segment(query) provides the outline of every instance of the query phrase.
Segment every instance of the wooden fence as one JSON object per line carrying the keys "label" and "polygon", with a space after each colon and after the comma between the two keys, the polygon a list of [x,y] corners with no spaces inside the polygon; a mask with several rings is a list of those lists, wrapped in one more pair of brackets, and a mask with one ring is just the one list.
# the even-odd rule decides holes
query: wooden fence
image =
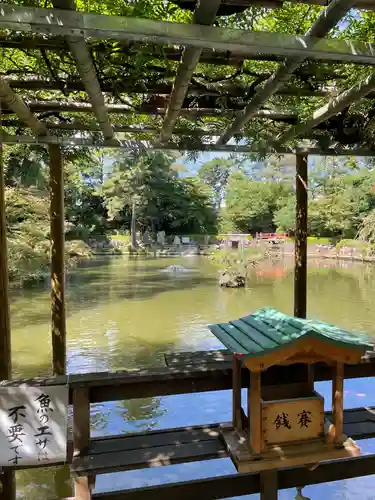
{"label": "wooden fence", "polygon": [[[217,423],[199,426],[97,438],[90,438],[90,404],[107,401],[134,399],[146,397],[231,389],[232,382],[230,355],[225,351],[214,351],[166,355],[164,367],[126,372],[82,374],[19,380],[4,381],[1,386],[14,386],[24,383],[41,386],[68,384],[70,391],[70,402],[73,406],[73,441],[68,445],[71,474],[74,480],[76,500],[100,499],[105,500],[135,500],[160,498],[185,500],[195,498],[198,487],[204,500],[223,498],[261,492],[261,498],[268,500],[275,497],[263,488],[262,474],[234,474],[218,477],[114,492],[91,494],[97,474],[227,457],[227,453],[219,435]],[[277,489],[313,484],[366,475],[375,473],[375,455],[366,455],[356,458],[326,462],[312,472],[305,468],[280,470],[277,474]],[[345,410],[344,423],[345,432],[355,439],[375,437],[375,415],[370,408]],[[304,365],[295,365],[288,367],[276,367],[266,372],[263,384],[272,385],[304,381],[307,375]],[[345,378],[370,377],[375,376],[375,359],[368,355],[359,365],[345,366]],[[323,365],[315,365],[315,380],[331,380],[330,367]],[[249,387],[248,372],[243,370],[242,387]],[[2,500],[8,497],[0,495]]]}

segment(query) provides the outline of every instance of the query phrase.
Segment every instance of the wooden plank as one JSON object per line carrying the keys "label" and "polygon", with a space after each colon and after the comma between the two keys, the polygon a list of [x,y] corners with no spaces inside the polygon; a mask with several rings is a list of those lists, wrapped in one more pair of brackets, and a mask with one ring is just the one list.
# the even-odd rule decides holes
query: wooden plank
{"label": "wooden plank", "polygon": [[74,456],[84,453],[88,447],[90,442],[90,413],[89,388],[75,388],[73,391],[73,432]]}
{"label": "wooden plank", "polygon": [[295,125],[291,126],[288,130],[277,137],[277,143],[282,144],[288,143],[292,139],[296,137],[301,136],[311,131],[311,129],[343,111],[350,105],[361,101],[368,94],[375,90],[375,72],[372,72],[364,79],[356,83],[352,86],[338,95],[334,91],[331,96],[331,97],[326,104],[319,108],[315,109],[311,117]]}
{"label": "wooden plank", "polygon": [[[206,425],[149,431],[125,435],[105,436],[93,438],[87,451],[88,460],[96,460],[97,456],[107,457],[107,462],[112,462],[112,453],[122,454],[126,461],[128,468],[132,468],[131,461],[127,456],[132,457],[134,449],[158,455],[165,445],[172,446],[188,445],[192,443],[198,444],[200,443],[204,448],[209,441],[216,450],[222,450],[223,443],[218,428],[230,427],[230,424],[208,424]],[[375,437],[375,423],[372,419],[372,409],[360,408],[344,411],[344,422],[344,430],[345,434],[355,439],[365,439]],[[189,457],[184,461],[192,461],[206,459],[206,447],[202,455],[198,454]],[[149,466],[136,463],[135,468]],[[70,450],[74,447],[71,441],[67,443]],[[331,413],[326,413],[327,418],[332,419]],[[68,456],[72,457],[72,452],[68,452]],[[18,468],[36,468],[32,466]],[[208,458],[215,458],[214,455]]]}
{"label": "wooden plank", "polygon": [[130,434],[126,435],[111,436],[96,438],[92,440],[87,455],[93,455],[123,451],[130,451],[140,449],[146,449],[160,447],[167,445],[176,445],[187,444],[193,442],[217,441],[219,438],[219,424],[213,424],[211,425],[205,425],[189,427],[182,427],[174,429],[169,429]]}
{"label": "wooden plank", "polygon": [[[9,298],[8,261],[6,225],[5,206],[5,194],[4,171],[3,155],[2,132],[0,125],[0,380],[6,379],[10,379],[12,375],[11,350],[11,334],[10,321]],[[5,469],[3,474],[0,477],[0,500],[14,500],[16,497],[16,492],[15,475],[13,469]],[[0,119],[1,117],[1,99],[0,101]]]}
{"label": "wooden plank", "polygon": [[56,375],[62,375],[66,373],[66,331],[65,308],[65,268],[64,245],[64,178],[62,154],[59,145],[49,145],[50,163],[50,226],[51,248],[51,297],[52,303],[51,308],[52,330],[53,372]]}
{"label": "wooden plank", "polygon": [[[71,390],[76,387],[85,387],[90,388],[90,403],[128,399],[136,399],[148,397],[232,389],[232,371],[230,362],[221,361],[206,365],[190,367],[189,366],[176,368],[170,367],[148,368],[131,371],[103,372],[69,375],[69,381],[67,376],[26,378],[17,380],[0,382],[0,386],[6,387],[15,386],[25,383],[34,386],[66,385],[68,382]],[[306,368],[302,365],[281,366],[274,366],[262,374],[262,384],[266,386],[274,386],[279,384],[298,383],[306,381]],[[345,378],[350,379],[364,377],[375,377],[375,359],[371,357],[364,357],[359,365],[345,365]],[[316,364],[315,369],[315,381],[323,381],[332,380],[331,368],[324,364]],[[248,370],[242,369],[242,387],[248,387]],[[72,404],[72,394],[69,400]]]}
{"label": "wooden plank", "polygon": [[315,378],[314,371],[314,365],[312,364],[308,364],[307,367],[307,379],[310,390],[313,390],[314,388],[314,376]]}
{"label": "wooden plank", "polygon": [[[135,148],[144,148],[151,147],[157,151],[167,150],[178,151],[188,151],[192,150],[197,151],[219,152],[258,153],[266,154],[265,150],[261,150],[255,145],[250,146],[236,145],[220,145],[202,142],[191,144],[168,143],[164,144],[156,143],[149,140],[131,141],[127,140],[111,141],[98,141],[94,134],[90,138],[72,137],[46,136],[37,137],[26,135],[4,135],[3,143],[8,144],[58,144],[62,146],[74,146],[102,148],[111,148],[120,149],[124,151],[134,151]],[[367,148],[354,148],[350,149],[341,147],[335,148],[305,147],[300,146],[292,147],[276,146],[269,147],[268,154],[300,154],[330,156],[344,156],[375,157],[375,151]],[[38,108],[51,108],[59,112],[64,110],[62,108],[73,108],[75,104],[65,105],[60,105],[58,110],[55,105],[50,106],[48,103],[44,106],[37,105]],[[188,112],[190,118],[194,119],[198,116],[201,116],[200,112],[193,109]],[[156,113],[150,112],[129,110],[129,114],[143,114],[150,115]],[[215,110],[209,109],[210,116],[224,116],[225,111],[219,113]],[[81,110],[76,109],[71,112],[76,112]],[[179,115],[184,116],[183,111]],[[205,110],[204,115],[208,115]]]}
{"label": "wooden plank", "polygon": [[16,94],[2,76],[0,76],[0,100],[10,109],[25,123],[32,129],[35,134],[40,135],[47,135],[48,131],[44,123],[39,120],[31,111],[29,107],[25,104],[21,97]]}
{"label": "wooden plank", "polygon": [[[75,388],[73,392],[73,459],[77,456],[81,456],[87,452],[90,442],[90,413],[89,388]],[[76,500],[91,500],[92,496],[92,490],[95,484],[95,475],[90,474],[86,477],[75,478],[74,483],[75,496]]]}
{"label": "wooden plank", "polygon": [[241,399],[241,380],[242,376],[241,371],[241,361],[237,357],[233,355],[233,361],[232,365],[233,367],[232,371],[233,375],[232,401],[232,422],[234,427],[240,430],[242,429]]}
{"label": "wooden plank", "polygon": [[[11,336],[10,321],[9,298],[8,260],[6,227],[5,204],[5,193],[4,172],[3,155],[2,132],[0,128],[0,380],[6,380],[11,378],[12,369],[11,356]],[[0,116],[1,114],[1,106],[0,108]]]}
{"label": "wooden plank", "polygon": [[[93,500],[143,500],[147,497],[147,500],[190,500],[196,497],[198,491],[200,498],[207,500],[214,500],[260,493],[260,474],[231,474],[218,477],[168,484],[97,494],[93,496]],[[286,469],[278,471],[278,489],[286,489],[309,485],[318,484],[345,479],[374,475],[375,454],[358,457],[344,460],[321,463],[319,467],[311,471],[304,467],[296,469]]]}
{"label": "wooden plank", "polygon": [[307,169],[308,157],[305,155],[296,155],[296,219],[295,242],[295,264],[294,287],[294,315],[302,318],[306,318],[307,302],[307,239],[308,217],[308,193],[307,189],[308,175],[308,167]]}
{"label": "wooden plank", "polygon": [[249,406],[250,440],[250,446],[254,454],[259,454],[263,448],[262,427],[261,402],[261,372],[251,372],[250,377],[250,387],[248,391]]}
{"label": "wooden plank", "polygon": [[333,422],[335,429],[335,442],[340,442],[342,438],[343,432],[343,399],[344,387],[343,389],[344,380],[343,376],[344,372],[344,367],[342,363],[336,363],[334,371],[333,388],[333,406]]}
{"label": "wooden plank", "polygon": [[73,459],[71,470],[73,476],[79,476],[91,474],[98,474],[152,467],[164,466],[181,463],[213,459],[227,457],[226,450],[220,440],[208,440],[206,441],[168,445],[152,448],[131,450],[131,452],[121,451],[105,454],[89,455]]}
{"label": "wooden plank", "polygon": [[[280,87],[283,84],[293,77],[294,73],[303,62],[305,58],[298,58],[295,57],[285,60],[267,80],[261,86],[257,86],[254,94],[246,106],[236,117],[234,121],[218,140],[218,144],[225,144],[236,134],[242,130],[247,123],[251,120],[258,109],[265,104]],[[348,12],[353,6],[356,0],[334,0],[329,3],[326,9],[322,11],[314,23],[308,30],[305,36],[307,43],[314,44],[317,38],[324,38]]]}
{"label": "wooden plank", "polygon": [[[190,47],[186,47],[182,55],[173,87],[169,100],[166,113],[160,134],[160,141],[165,142],[169,140],[172,134],[174,126],[177,120],[188,90],[189,84],[200,58],[203,48]],[[193,16],[192,22],[197,24],[206,25],[211,25],[215,20],[217,11],[222,0],[200,0],[196,5]]]}
{"label": "wooden plank", "polygon": [[319,39],[314,45],[306,36],[294,36],[277,33],[266,33],[226,28],[167,22],[136,18],[93,14],[89,13],[24,7],[3,4],[0,22],[0,28],[31,32],[36,30],[39,34],[74,35],[100,39],[128,40],[148,42],[155,44],[182,45],[220,50],[246,54],[262,53],[290,57],[309,57],[330,60],[339,60],[347,62],[355,61],[374,64],[375,60],[373,44],[333,39]]}
{"label": "wooden plank", "polygon": [[265,471],[260,474],[260,500],[277,500],[278,496],[278,470],[273,470],[271,471]]}
{"label": "wooden plank", "polygon": [[[288,467],[293,467],[306,466],[328,460],[341,459],[360,455],[360,451],[358,447],[352,439],[346,438],[342,442],[342,446],[336,446],[331,443],[329,444],[322,438],[312,441],[297,442],[269,447],[266,451],[256,455],[252,454],[248,458],[246,455],[248,448],[245,443],[244,439],[238,442],[237,450],[231,454],[236,468],[240,473],[253,472],[260,472],[268,470],[282,469]],[[229,439],[225,434],[225,440]]]}
{"label": "wooden plank", "polygon": [[375,422],[365,421],[367,422],[359,422],[344,424],[344,434],[357,440],[375,438]]}
{"label": "wooden plank", "polygon": [[344,424],[354,423],[367,421],[375,423],[375,408],[371,407],[366,407],[362,408],[344,409]]}

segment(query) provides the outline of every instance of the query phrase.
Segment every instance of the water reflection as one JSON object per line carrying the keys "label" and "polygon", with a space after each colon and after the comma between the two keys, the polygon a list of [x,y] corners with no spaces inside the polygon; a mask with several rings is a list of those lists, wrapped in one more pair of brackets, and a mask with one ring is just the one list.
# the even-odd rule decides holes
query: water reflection
{"label": "water reflection", "polygon": [[[206,327],[208,323],[225,321],[238,317],[265,306],[275,307],[286,313],[293,312],[293,260],[266,263],[252,270],[247,289],[221,289],[217,284],[217,270],[207,258],[130,260],[120,257],[100,261],[75,271],[68,278],[67,293],[68,369],[70,373],[139,368],[143,366],[164,365],[164,353],[188,350],[214,349],[222,346]],[[308,315],[349,329],[366,331],[375,335],[375,312],[373,307],[375,296],[374,267],[368,264],[319,260],[310,262],[308,280]],[[93,405],[92,410],[93,435],[116,434],[147,429],[224,421],[230,418],[230,393],[225,392],[150,398]],[[14,376],[34,376],[51,373],[49,287],[41,286],[25,290],[13,290],[11,307],[12,317],[12,341]],[[139,471],[99,477],[97,491],[157,482],[235,472],[229,460],[218,460],[203,464],[186,464],[173,469]],[[40,469],[17,473],[20,500],[70,496],[66,491],[69,486],[63,469],[51,470]],[[347,387],[350,406],[361,406],[366,395],[366,404],[373,404],[369,382],[348,381]],[[349,499],[353,488],[341,486],[325,490],[307,489],[305,494],[313,498],[318,495],[328,500],[335,498]],[[172,263],[190,268],[192,272],[173,276],[160,271]],[[281,498],[294,498],[291,492],[281,492]],[[359,487],[363,498],[363,487]]]}

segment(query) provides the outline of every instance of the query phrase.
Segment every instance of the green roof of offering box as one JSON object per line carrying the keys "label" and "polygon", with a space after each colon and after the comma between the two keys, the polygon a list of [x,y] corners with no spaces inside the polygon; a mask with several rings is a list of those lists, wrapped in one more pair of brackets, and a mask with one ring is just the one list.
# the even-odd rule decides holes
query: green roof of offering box
{"label": "green roof of offering box", "polygon": [[282,313],[272,308],[263,308],[250,315],[229,322],[208,326],[211,331],[232,353],[252,357],[259,357],[279,349],[304,337],[309,338],[316,338],[322,341],[332,343],[339,347],[349,349],[372,350],[375,343],[375,339],[363,333],[353,333],[320,321],[296,318]]}

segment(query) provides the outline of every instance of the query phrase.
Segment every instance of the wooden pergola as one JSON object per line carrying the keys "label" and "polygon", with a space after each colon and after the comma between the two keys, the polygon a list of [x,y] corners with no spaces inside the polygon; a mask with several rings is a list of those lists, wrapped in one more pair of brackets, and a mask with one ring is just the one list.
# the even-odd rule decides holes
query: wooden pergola
{"label": "wooden pergola", "polygon": [[[303,36],[248,31],[213,26],[217,15],[229,8],[241,10],[248,7],[283,8],[283,0],[187,0],[183,3],[194,11],[191,25],[139,18],[109,16],[77,11],[74,0],[52,0],[53,8],[30,7],[2,4],[0,8],[0,44],[4,54],[36,54],[44,59],[49,76],[10,71],[0,77],[0,380],[11,378],[11,356],[4,193],[4,168],[1,158],[2,144],[45,144],[50,153],[52,319],[53,369],[55,375],[64,375],[66,362],[66,338],[64,288],[64,213],[63,146],[117,148],[126,150],[161,149],[255,153],[262,154],[296,154],[296,195],[297,201],[294,314],[299,317],[306,317],[308,155],[374,156],[373,145],[369,143],[346,144],[333,138],[328,121],[352,105],[375,98],[375,44],[326,37],[352,8],[375,10],[375,0],[295,0],[291,2],[325,7],[315,22]],[[178,63],[176,74],[167,67],[161,70],[154,64],[156,78],[137,81],[127,75],[115,80],[101,76],[92,52],[105,54],[107,40],[115,42],[118,53],[132,58],[141,50],[145,57]],[[203,85],[198,64],[241,68],[245,60],[270,61],[278,65],[276,70],[253,75],[254,86],[235,83]],[[339,79],[334,66],[348,63],[368,68],[365,77],[350,88],[328,88],[324,81]],[[270,101],[274,97],[285,98],[324,99],[325,104],[317,106],[310,116],[302,119],[292,110],[279,109]],[[251,124],[257,122],[266,130],[269,123],[279,124],[279,134],[271,140],[267,134],[261,144],[252,138]],[[69,54],[70,64],[76,65],[73,76],[55,69],[48,57],[50,53],[61,60],[63,54]],[[4,490],[14,492],[12,472],[4,475]],[[34,97],[54,90],[57,99]],[[148,123],[137,124],[138,116],[149,117]],[[315,80],[314,89],[304,83],[307,77]],[[0,499],[13,498],[0,493]],[[227,106],[219,106],[224,97]]]}

